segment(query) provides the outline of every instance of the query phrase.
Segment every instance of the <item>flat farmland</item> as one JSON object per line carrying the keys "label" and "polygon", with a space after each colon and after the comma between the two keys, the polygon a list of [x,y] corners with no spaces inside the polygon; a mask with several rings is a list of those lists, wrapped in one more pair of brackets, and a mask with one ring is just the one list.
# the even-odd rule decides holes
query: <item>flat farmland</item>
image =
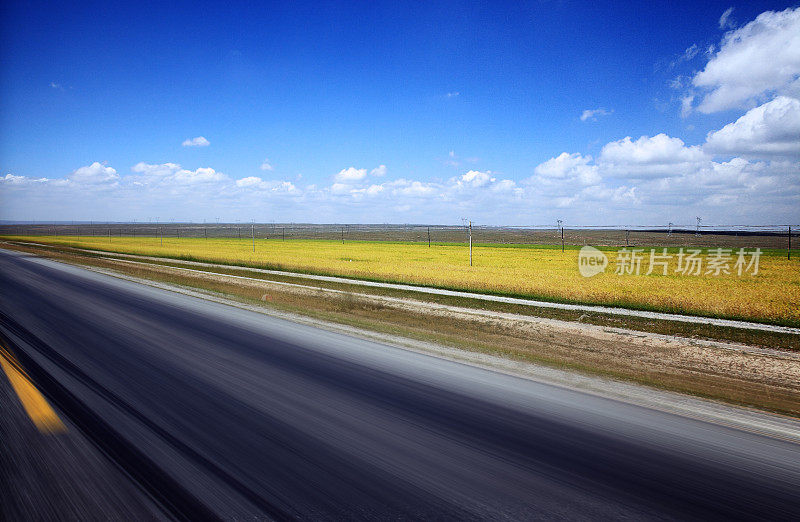
{"label": "flat farmland", "polygon": [[[753,265],[743,266],[741,276],[736,267],[738,246],[723,243],[719,247],[734,248],[719,274],[709,273],[710,246],[683,248],[702,248],[699,275],[678,273],[678,246],[667,249],[666,272],[661,264],[648,275],[651,247],[635,245],[642,250],[639,272],[616,274],[617,269],[624,264],[617,247],[600,247],[610,260],[606,271],[589,278],[583,277],[578,270],[579,246],[568,246],[563,253],[560,245],[502,244],[478,243],[473,246],[473,266],[469,266],[469,249],[462,243],[403,242],[282,239],[255,239],[255,253],[252,240],[243,238],[163,238],[151,237],[31,236],[5,236],[10,240],[17,240],[122,253],[320,274],[344,276],[378,281],[397,282],[574,303],[583,303],[746,320],[794,326],[800,325],[800,260],[787,260],[785,250],[761,248],[757,274]],[[747,248],[746,262],[751,263],[753,248]],[[664,253],[659,245],[656,254]]]}

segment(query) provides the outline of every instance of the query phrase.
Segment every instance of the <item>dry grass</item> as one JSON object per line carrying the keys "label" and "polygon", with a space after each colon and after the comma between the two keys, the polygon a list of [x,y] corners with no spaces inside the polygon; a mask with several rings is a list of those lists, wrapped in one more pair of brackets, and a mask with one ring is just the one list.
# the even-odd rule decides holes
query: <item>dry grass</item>
{"label": "dry grass", "polygon": [[562,253],[559,247],[536,245],[481,245],[474,248],[474,266],[468,266],[468,250],[460,244],[434,244],[374,242],[345,242],[322,240],[256,240],[256,252],[252,252],[252,241],[243,239],[164,239],[162,247],[158,238],[66,237],[12,238],[109,251],[353,277],[531,297],[553,301],[576,302],[732,318],[800,326],[800,260],[786,260],[785,252],[767,251],[762,255],[758,275],[709,275],[691,276],[674,274],[674,258],[668,275],[614,275],[616,250],[609,250],[610,270],[589,279],[580,276],[577,267],[578,248],[572,248]]}

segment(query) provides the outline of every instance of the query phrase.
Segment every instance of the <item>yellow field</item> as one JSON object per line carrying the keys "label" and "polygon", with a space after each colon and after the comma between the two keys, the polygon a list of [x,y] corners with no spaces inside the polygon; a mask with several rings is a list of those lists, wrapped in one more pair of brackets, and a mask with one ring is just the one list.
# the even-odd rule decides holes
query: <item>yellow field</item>
{"label": "yellow field", "polygon": [[676,260],[672,259],[665,277],[658,268],[652,275],[643,275],[648,266],[649,249],[645,251],[641,275],[615,275],[616,251],[607,251],[610,263],[607,271],[590,278],[583,278],[578,271],[578,250],[539,246],[478,245],[473,250],[474,267],[468,266],[468,247],[457,244],[435,244],[430,248],[422,243],[347,242],[312,240],[257,239],[255,254],[250,239],[164,239],[162,247],[158,238],[62,237],[13,237],[18,239],[136,254],[168,257],[363,278],[523,296],[556,301],[612,305],[673,312],[719,316],[793,325],[800,325],[800,260],[786,260],[785,252],[765,252],[760,258],[758,275],[738,275],[730,262],[731,275],[674,275]]}

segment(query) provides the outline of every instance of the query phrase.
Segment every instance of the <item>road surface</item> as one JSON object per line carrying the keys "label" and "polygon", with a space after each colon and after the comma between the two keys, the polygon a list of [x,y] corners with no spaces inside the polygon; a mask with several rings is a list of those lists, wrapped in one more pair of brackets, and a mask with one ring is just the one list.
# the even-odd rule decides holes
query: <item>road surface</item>
{"label": "road surface", "polygon": [[306,519],[694,519],[741,518],[800,519],[800,447],[794,443],[476,368],[114,278],[27,256],[0,250],[0,340],[48,400],[66,428],[57,432],[37,431],[5,377],[0,374],[0,434],[4,443],[0,457],[0,519],[220,519],[229,520]]}

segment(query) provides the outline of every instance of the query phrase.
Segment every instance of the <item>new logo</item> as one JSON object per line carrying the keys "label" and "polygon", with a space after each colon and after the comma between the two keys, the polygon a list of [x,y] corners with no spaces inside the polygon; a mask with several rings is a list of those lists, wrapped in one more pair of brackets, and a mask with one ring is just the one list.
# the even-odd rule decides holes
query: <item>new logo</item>
{"label": "new logo", "polygon": [[579,270],[582,276],[587,277],[591,277],[602,272],[604,272],[608,264],[608,258],[603,252],[596,248],[591,246],[585,246],[580,249],[578,260]]}

